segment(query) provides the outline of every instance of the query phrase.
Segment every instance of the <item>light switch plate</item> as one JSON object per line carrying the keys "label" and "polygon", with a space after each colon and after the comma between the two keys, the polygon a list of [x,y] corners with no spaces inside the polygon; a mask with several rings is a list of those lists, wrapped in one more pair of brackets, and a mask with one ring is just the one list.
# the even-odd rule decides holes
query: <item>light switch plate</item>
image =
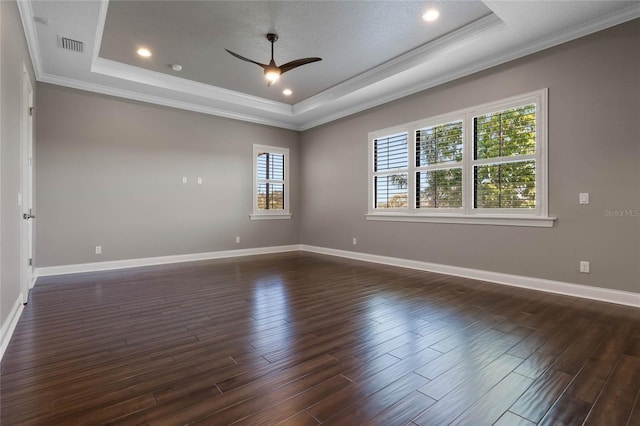
{"label": "light switch plate", "polygon": [[582,204],[589,204],[589,193],[580,193],[579,196],[579,203]]}

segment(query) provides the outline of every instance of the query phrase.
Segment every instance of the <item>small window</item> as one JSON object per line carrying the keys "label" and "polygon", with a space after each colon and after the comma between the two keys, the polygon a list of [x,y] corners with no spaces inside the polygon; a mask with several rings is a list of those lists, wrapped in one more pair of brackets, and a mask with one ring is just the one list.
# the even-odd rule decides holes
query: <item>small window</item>
{"label": "small window", "polygon": [[288,164],[289,160],[289,150],[285,148],[259,145],[254,145],[253,153],[254,159],[254,180],[253,203],[253,213],[250,219],[289,219],[291,216],[289,206],[289,184],[288,180],[289,170]]}

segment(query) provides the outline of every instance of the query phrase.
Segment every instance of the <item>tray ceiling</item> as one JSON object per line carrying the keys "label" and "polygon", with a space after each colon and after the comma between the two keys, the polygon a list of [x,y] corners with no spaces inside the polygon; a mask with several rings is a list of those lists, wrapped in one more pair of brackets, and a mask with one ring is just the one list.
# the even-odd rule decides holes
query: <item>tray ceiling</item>
{"label": "tray ceiling", "polygon": [[[585,35],[626,21],[640,17],[640,3],[632,1],[483,1],[261,1],[50,1],[22,1],[18,3],[38,80],[112,95],[281,127],[303,130]],[[265,35],[269,32],[276,32],[281,38],[275,45],[275,59],[278,65],[301,57],[318,56],[324,60],[285,73],[275,85],[267,87],[260,67],[231,57],[224,48],[260,62],[269,62],[270,47]],[[420,17],[429,8],[439,9],[441,18],[431,24]],[[62,48],[62,37],[82,42],[82,52]],[[135,53],[142,45],[152,51],[151,58],[142,58]],[[171,64],[181,64],[182,72],[173,71]],[[283,96],[283,88],[291,88],[293,95]]]}

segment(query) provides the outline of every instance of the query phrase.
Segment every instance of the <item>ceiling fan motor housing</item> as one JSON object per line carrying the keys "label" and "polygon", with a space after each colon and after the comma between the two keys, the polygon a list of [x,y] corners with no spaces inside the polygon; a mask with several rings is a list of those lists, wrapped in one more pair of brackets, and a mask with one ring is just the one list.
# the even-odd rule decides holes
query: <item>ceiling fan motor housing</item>
{"label": "ceiling fan motor housing", "polygon": [[279,38],[277,34],[273,33],[268,33],[266,36],[267,40],[271,43],[271,59],[268,65],[260,63],[237,54],[227,49],[225,49],[228,53],[241,60],[255,64],[263,68],[265,77],[267,81],[267,86],[270,86],[278,80],[282,74],[300,66],[323,60],[317,57],[309,58],[304,58],[292,61],[280,66],[277,65],[274,59],[274,44]]}

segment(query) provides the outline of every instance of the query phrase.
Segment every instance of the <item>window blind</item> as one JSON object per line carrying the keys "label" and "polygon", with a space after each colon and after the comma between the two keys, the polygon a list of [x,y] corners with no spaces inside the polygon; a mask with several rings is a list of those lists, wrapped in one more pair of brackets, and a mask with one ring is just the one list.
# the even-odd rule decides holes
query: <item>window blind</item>
{"label": "window blind", "polygon": [[256,170],[257,178],[257,206],[259,210],[284,210],[285,206],[284,201],[285,181],[285,161],[284,154],[271,153],[267,152],[259,152],[257,158]]}

